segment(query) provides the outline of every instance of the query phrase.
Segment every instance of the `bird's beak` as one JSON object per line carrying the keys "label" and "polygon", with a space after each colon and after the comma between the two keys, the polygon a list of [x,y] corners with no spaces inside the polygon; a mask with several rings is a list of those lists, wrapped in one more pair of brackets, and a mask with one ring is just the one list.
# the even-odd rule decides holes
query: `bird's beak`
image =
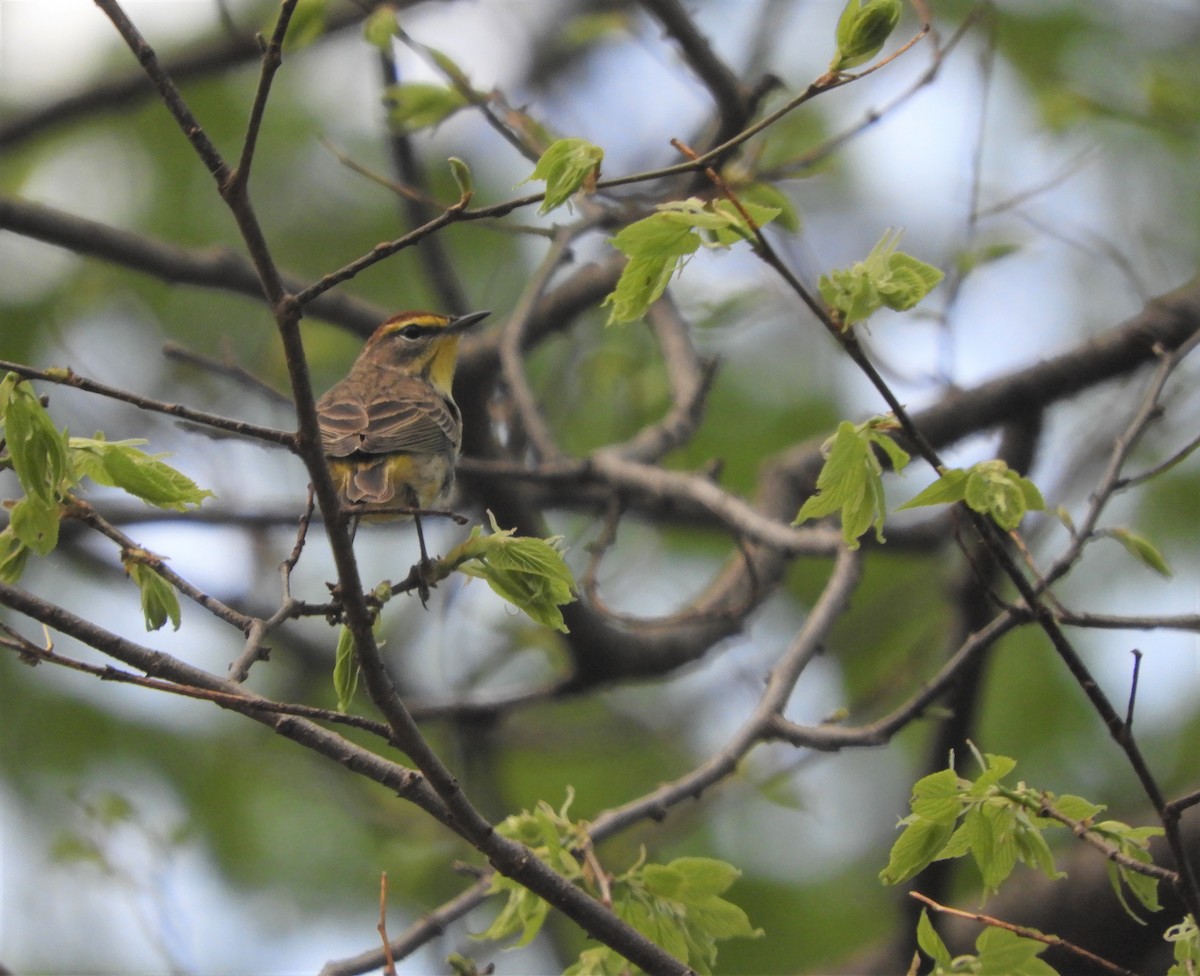
{"label": "bird's beak", "polygon": [[469,313],[453,318],[449,324],[445,327],[443,334],[450,333],[460,333],[470,328],[491,314],[490,310]]}

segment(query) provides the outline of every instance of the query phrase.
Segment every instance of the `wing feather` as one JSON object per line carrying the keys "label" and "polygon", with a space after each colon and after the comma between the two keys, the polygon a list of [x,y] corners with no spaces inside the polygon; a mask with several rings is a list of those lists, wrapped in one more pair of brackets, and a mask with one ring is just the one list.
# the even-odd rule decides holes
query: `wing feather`
{"label": "wing feather", "polygon": [[395,376],[389,382],[372,389],[361,389],[345,383],[336,385],[318,401],[317,410],[324,451],[330,457],[344,457],[354,454],[440,454],[456,452],[460,441],[460,423],[456,408],[424,382],[405,376]]}

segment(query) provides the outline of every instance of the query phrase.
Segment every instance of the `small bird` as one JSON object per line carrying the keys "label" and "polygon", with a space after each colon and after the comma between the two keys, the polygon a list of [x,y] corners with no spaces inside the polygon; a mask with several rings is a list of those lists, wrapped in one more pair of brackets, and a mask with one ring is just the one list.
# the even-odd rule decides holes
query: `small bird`
{"label": "small bird", "polygon": [[393,316],[375,329],[347,376],[319,398],[316,408],[324,452],[341,504],[352,514],[373,519],[416,517],[423,569],[428,563],[418,512],[443,505],[452,491],[462,437],[462,420],[451,391],[460,335],[491,313],[484,311],[454,317],[421,311],[405,311]]}

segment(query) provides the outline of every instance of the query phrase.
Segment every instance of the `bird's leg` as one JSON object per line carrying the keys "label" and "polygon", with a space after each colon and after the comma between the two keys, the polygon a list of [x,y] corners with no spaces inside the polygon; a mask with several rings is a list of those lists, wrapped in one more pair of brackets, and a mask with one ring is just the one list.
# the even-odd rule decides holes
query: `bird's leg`
{"label": "bird's leg", "polygon": [[413,512],[413,518],[419,545],[420,555],[420,561],[418,567],[417,592],[424,608],[430,595],[429,578],[431,574],[431,563],[428,556],[421,520],[419,501],[411,487],[408,492],[409,502]]}

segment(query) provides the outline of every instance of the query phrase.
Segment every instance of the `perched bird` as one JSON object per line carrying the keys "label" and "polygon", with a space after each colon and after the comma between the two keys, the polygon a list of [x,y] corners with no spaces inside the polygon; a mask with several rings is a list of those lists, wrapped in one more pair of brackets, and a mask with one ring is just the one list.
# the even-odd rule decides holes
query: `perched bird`
{"label": "perched bird", "polygon": [[418,513],[444,504],[451,492],[462,441],[462,421],[451,392],[460,334],[491,313],[484,311],[453,317],[422,311],[404,311],[387,320],[372,334],[347,376],[317,400],[316,408],[324,452],[341,502],[350,513],[369,518],[399,518],[416,514],[423,566],[428,563]]}

